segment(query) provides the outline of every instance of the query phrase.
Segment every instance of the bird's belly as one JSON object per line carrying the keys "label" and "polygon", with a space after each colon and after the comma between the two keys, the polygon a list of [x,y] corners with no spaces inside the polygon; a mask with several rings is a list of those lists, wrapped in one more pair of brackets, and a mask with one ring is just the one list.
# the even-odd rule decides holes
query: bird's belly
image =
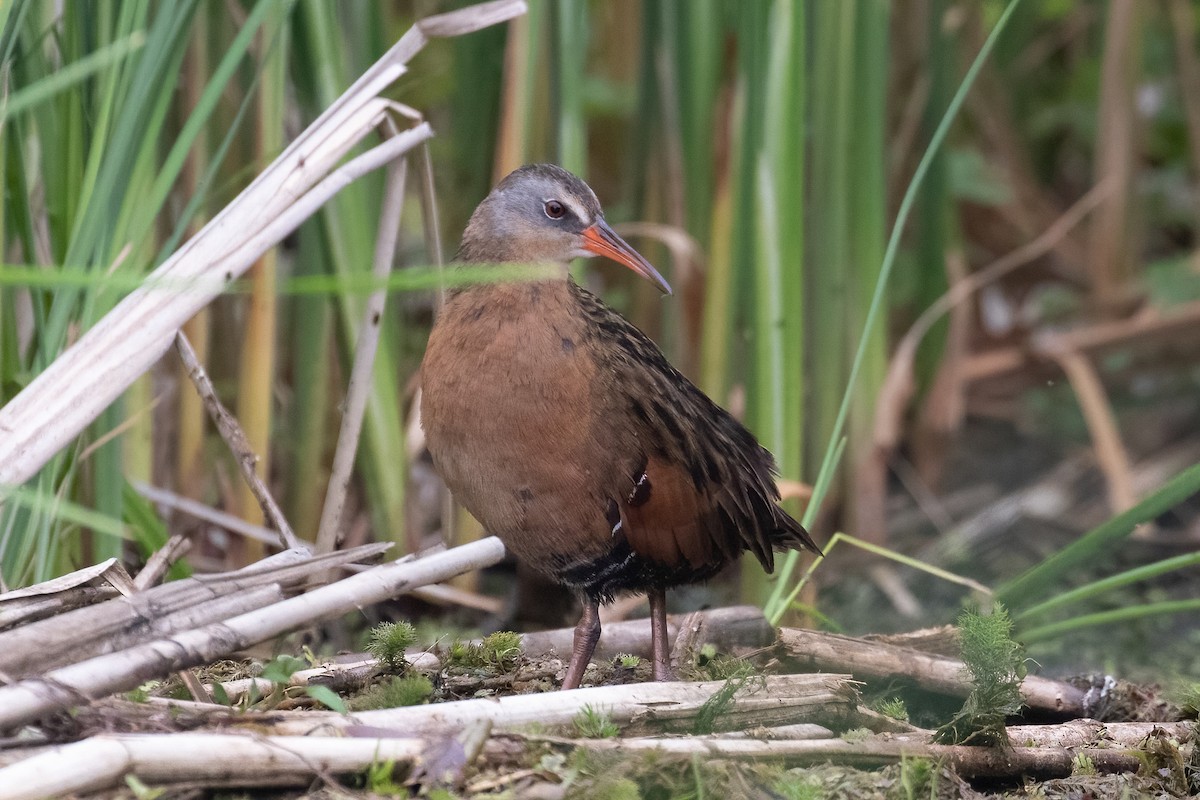
{"label": "bird's belly", "polygon": [[490,335],[467,336],[459,325],[453,343],[432,335],[423,369],[422,422],[434,465],[458,501],[517,556],[551,572],[563,554],[600,552],[607,532],[604,501],[594,496],[594,465],[599,444],[593,440],[589,424],[594,366],[584,358],[569,331],[540,329],[534,324],[499,325]]}

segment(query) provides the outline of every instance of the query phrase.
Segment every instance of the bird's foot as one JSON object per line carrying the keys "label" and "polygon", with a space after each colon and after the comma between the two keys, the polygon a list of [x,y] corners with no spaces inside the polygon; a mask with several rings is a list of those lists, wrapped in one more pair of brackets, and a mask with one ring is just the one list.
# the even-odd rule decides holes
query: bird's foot
{"label": "bird's foot", "polygon": [[668,636],[666,616],[666,604],[665,591],[661,589],[656,589],[648,592],[650,610],[653,668],[655,681],[672,681],[676,679],[670,664],[670,649],[668,645]]}
{"label": "bird's foot", "polygon": [[564,690],[578,688],[593,654],[601,632],[601,627],[598,612],[598,604],[594,601],[585,600],[583,613],[575,629],[574,635],[572,655],[562,686]]}

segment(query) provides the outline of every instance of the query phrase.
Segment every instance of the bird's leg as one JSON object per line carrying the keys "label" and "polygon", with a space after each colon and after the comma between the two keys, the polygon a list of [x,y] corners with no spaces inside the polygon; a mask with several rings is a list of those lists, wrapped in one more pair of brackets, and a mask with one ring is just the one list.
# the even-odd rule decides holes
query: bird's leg
{"label": "bird's leg", "polygon": [[669,681],[674,680],[674,675],[670,665],[670,651],[668,645],[666,614],[666,594],[665,589],[652,589],[648,593],[650,611],[654,680],[659,681]]}
{"label": "bird's leg", "polygon": [[572,655],[562,687],[564,690],[578,688],[593,654],[601,633],[601,626],[598,612],[599,604],[594,598],[583,598],[583,612],[574,632]]}

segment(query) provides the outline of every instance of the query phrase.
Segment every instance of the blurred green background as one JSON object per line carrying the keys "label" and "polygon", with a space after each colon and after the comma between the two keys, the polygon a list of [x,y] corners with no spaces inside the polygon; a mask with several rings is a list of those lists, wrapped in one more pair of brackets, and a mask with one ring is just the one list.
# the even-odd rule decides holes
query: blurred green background
{"label": "blurred green background", "polygon": [[[469,213],[499,177],[525,162],[555,161],[590,181],[615,226],[665,274],[677,291],[668,302],[620,268],[591,264],[582,278],[657,340],[686,375],[745,420],[779,459],[787,503],[798,516],[828,452],[857,347],[864,353],[846,414],[844,455],[812,525],[821,542],[838,530],[992,584],[1015,575],[1141,499],[1200,458],[1200,259],[1200,12],[1192,0],[1023,0],[985,63],[916,197],[874,327],[865,322],[895,216],[933,132],[1007,3],[996,0],[531,0],[524,18],[459,39],[433,41],[389,93],[430,119],[441,236],[451,254]],[[0,403],[8,399],[234,195],[416,20],[466,3],[297,0],[57,3],[16,0],[1,5],[0,216]],[[364,292],[345,290],[333,277],[369,273],[383,180],[376,174],[349,188],[254,269],[243,290],[219,299],[187,331],[259,453],[263,470],[298,534],[315,535]],[[5,504],[0,522],[0,578],[12,588],[112,556],[144,557],[174,531],[198,537],[189,565],[200,570],[259,557],[262,548],[150,503],[133,487],[146,482],[260,523],[259,513],[171,355],[30,484],[58,505]],[[427,293],[392,294],[346,523],[350,543],[375,538],[416,550],[443,533],[442,503],[413,433],[414,379],[435,305]],[[803,601],[843,628],[902,627],[951,619],[964,590],[889,563],[839,551]],[[1174,503],[1117,554],[1105,544],[1076,573],[1059,575],[1058,591],[1113,570],[1184,556],[1165,579],[1074,612],[1173,602],[1196,575],[1197,525],[1189,507]],[[398,269],[429,270],[432,258],[411,180]],[[1196,646],[1195,621],[1156,613],[1122,626],[1139,649],[1155,634]],[[772,587],[754,564],[707,591],[763,603]],[[290,279],[330,275],[327,292],[292,293]],[[953,285],[959,293],[937,313],[924,315]],[[462,519],[450,538],[479,535]],[[108,526],[71,511],[93,509]]]}

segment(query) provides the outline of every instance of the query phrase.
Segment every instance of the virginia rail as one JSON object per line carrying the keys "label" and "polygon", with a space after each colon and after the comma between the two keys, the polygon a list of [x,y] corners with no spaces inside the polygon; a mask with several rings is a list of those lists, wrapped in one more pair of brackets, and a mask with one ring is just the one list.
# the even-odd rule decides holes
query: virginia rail
{"label": "virginia rail", "polygon": [[457,261],[470,263],[549,262],[563,265],[550,279],[521,283],[479,284],[451,291],[431,334],[422,368],[422,421],[434,465],[460,503],[517,556],[579,594],[583,607],[563,688],[578,688],[601,632],[597,607],[625,590],[649,593],[655,679],[671,679],[666,629],[665,589],[709,578],[744,551],[751,551],[769,573],[775,549],[817,549],[805,529],[778,506],[774,459],[745,428],[669,364],[658,347],[638,329],[568,277],[567,263],[578,256],[605,255],[671,293],[660,273],[607,225],[594,191],[573,174],[553,165],[530,165],[509,174],[475,210],[465,230]]}

